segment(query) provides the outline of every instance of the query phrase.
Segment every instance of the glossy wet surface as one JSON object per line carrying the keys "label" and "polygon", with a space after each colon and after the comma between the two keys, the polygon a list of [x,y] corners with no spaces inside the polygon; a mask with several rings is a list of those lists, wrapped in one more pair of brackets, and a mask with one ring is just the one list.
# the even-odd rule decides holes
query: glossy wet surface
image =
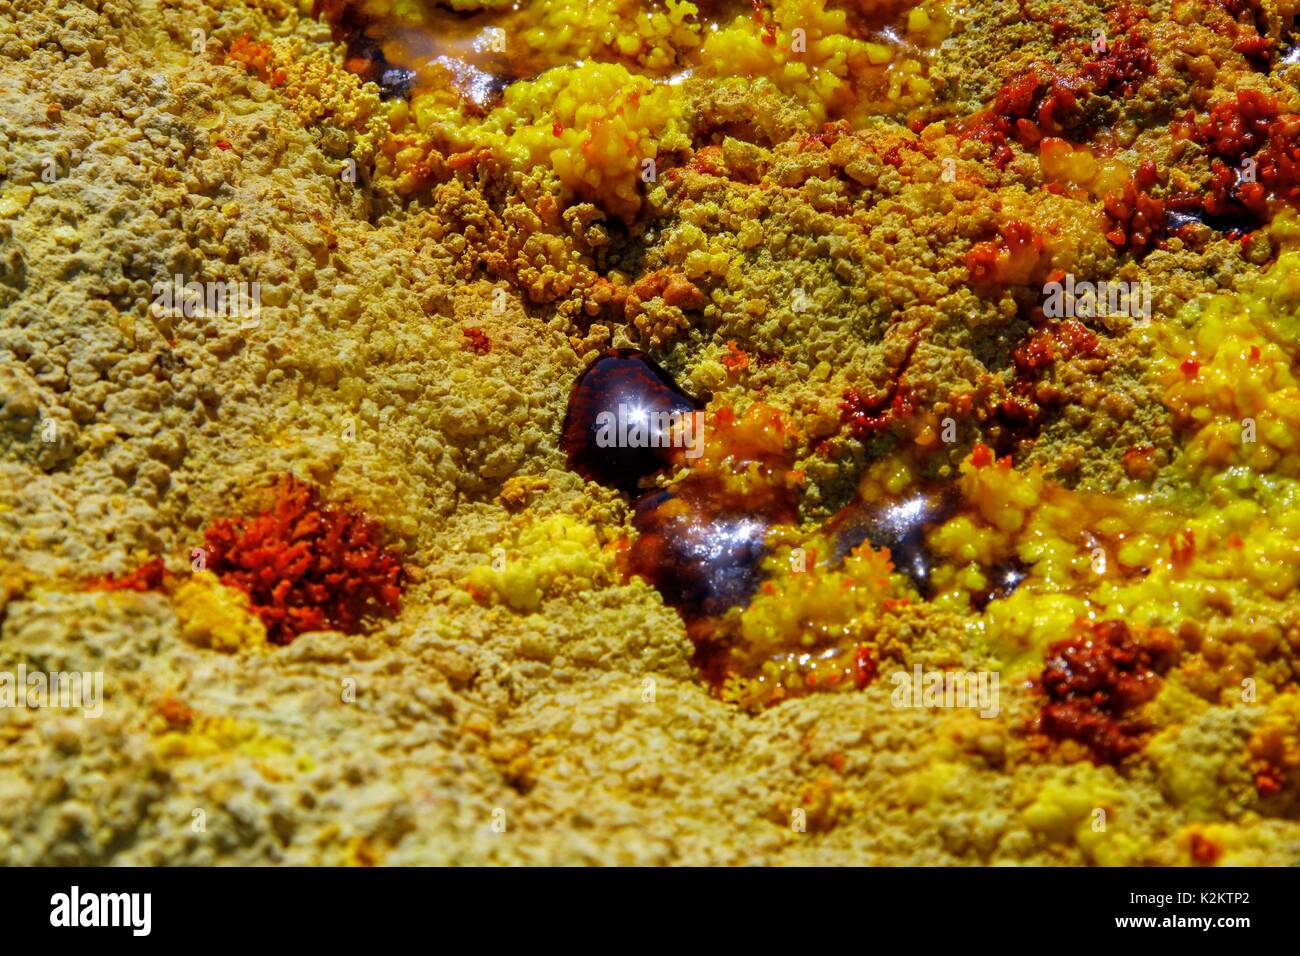
{"label": "glossy wet surface", "polygon": [[666,467],[678,455],[685,456],[690,450],[687,446],[694,438],[690,418],[702,405],[683,391],[661,367],[642,352],[629,349],[612,350],[598,359],[580,377],[572,389],[560,439],[570,468],[589,480],[630,493],[637,490],[642,480]]}
{"label": "glossy wet surface", "polygon": [[[500,9],[456,11],[426,0],[396,10],[369,0],[317,0],[316,12],[333,26],[336,39],[348,43],[350,69],[379,84],[387,96],[408,97],[416,92],[449,90],[458,95],[469,114],[483,115],[499,104],[502,92],[514,82],[535,78],[552,67],[575,65],[584,61],[623,63],[638,74],[662,80],[681,80],[701,67],[700,48],[704,37],[742,18],[774,38],[776,28],[772,7],[762,0],[695,0],[696,13],[683,19],[691,41],[675,45],[666,39],[665,5],[656,1],[617,7],[623,21],[600,25],[604,32],[582,37],[577,17],[551,16],[523,1]],[[893,57],[925,60],[927,47],[907,32],[907,14],[911,4],[881,7],[868,16],[850,4],[843,8],[845,35],[873,43]],[[644,40],[659,43],[671,54],[648,61],[643,47],[632,41],[634,31]],[[711,74],[727,75],[726,63],[709,63]]]}
{"label": "glossy wet surface", "polygon": [[925,533],[957,512],[960,499],[953,488],[940,491],[916,492],[906,497],[871,503],[855,502],[844,509],[833,518],[829,525],[836,546],[834,557],[836,563],[841,562],[846,555],[865,541],[877,548],[888,548],[895,567],[908,576],[919,593],[926,598],[932,593],[931,576],[934,560],[925,542]]}
{"label": "glossy wet surface", "polygon": [[629,555],[629,569],[651,581],[663,596],[665,603],[679,610],[685,618],[719,616],[731,607],[745,605],[762,582],[761,562],[768,552],[765,540],[772,524],[766,517],[738,512],[710,512],[701,500],[680,493],[666,491],[648,495],[638,502],[634,523],[639,533]]}

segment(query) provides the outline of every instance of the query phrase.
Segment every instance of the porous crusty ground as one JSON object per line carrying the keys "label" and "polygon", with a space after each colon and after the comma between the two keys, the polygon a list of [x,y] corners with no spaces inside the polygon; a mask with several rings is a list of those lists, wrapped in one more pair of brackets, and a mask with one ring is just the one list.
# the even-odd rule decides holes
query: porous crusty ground
{"label": "porous crusty ground", "polygon": [[[720,135],[709,161],[662,178],[630,233],[539,169],[458,172],[412,194],[392,186],[401,164],[385,153],[389,108],[345,69],[326,25],[283,2],[0,0],[0,544],[5,598],[0,666],[105,672],[105,715],[93,721],[55,710],[0,712],[0,860],[8,864],[487,863],[796,864],[1189,863],[1198,840],[1215,842],[1222,862],[1283,864],[1300,858],[1296,802],[1260,804],[1247,751],[1272,702],[1179,708],[1147,755],[1118,769],[1032,753],[1020,733],[1040,704],[1030,687],[1004,683],[1001,717],[891,708],[886,680],[853,694],[811,694],[753,714],[717,699],[695,673],[683,622],[645,582],[624,581],[599,549],[628,533],[627,501],[568,472],[556,439],[571,384],[598,347],[631,344],[657,349],[687,388],[742,409],[759,396],[801,422],[802,514],[815,523],[852,496],[855,478],[884,446],[839,434],[842,391],[885,382],[914,337],[913,380],[939,416],[953,390],[985,395],[998,387],[1027,328],[1011,296],[977,291],[966,280],[964,255],[1009,218],[1058,224],[1055,246],[1080,275],[1152,279],[1159,315],[1252,278],[1275,251],[1268,236],[1154,251],[1140,265],[1115,251],[1083,199],[1044,193],[1032,154],[997,171],[977,144],[881,118],[820,151],[799,148],[800,116],[733,83],[701,83],[689,102],[723,128],[763,130],[749,142]],[[400,616],[363,634],[307,633],[287,647],[222,653],[188,644],[168,595],[85,591],[85,580],[162,555],[179,572],[211,517],[245,509],[276,472],[295,472],[383,521],[411,573]],[[1061,363],[1053,379],[1071,401],[1017,460],[1067,485],[1125,494],[1124,449],[1176,444],[1148,344],[1119,327],[1101,379]],[[931,76],[954,116],[978,110],[1018,65],[1055,48],[1048,20],[1022,17],[1018,4],[980,0],[939,53]],[[177,273],[261,281],[262,324],[244,331],[217,320],[158,321],[148,314],[152,282]],[[960,617],[919,606],[896,616],[894,636],[928,667],[980,665]],[[665,268],[707,289],[708,305],[691,312],[648,294],[643,307],[610,317],[603,290]],[[538,601],[474,600],[464,582],[499,547],[544,584]],[[243,35],[273,42],[287,77],[273,85],[221,54]],[[1129,110],[1183,112],[1198,94],[1171,68]],[[556,538],[587,528],[573,586],[547,578],[552,542]],[[1155,123],[1124,143],[1125,155],[1166,157],[1168,132]],[[1162,54],[1187,34],[1213,47],[1193,18],[1160,27]],[[939,185],[939,156],[957,148],[967,169],[952,189]],[[950,476],[979,436],[974,429],[930,466]],[[1083,35],[1103,18],[1099,8],[1074,5],[1058,16]],[[907,149],[905,175],[877,146],[928,142],[940,153]],[[729,342],[770,360],[728,370]],[[493,345],[485,355],[465,347],[463,328],[481,328]],[[1233,60],[1217,81],[1228,90],[1248,68]],[[52,418],[59,440],[41,442],[40,424]],[[355,185],[340,174],[350,156],[361,170]],[[790,826],[794,808],[807,810],[806,833]],[[1292,97],[1283,71],[1269,82]]]}

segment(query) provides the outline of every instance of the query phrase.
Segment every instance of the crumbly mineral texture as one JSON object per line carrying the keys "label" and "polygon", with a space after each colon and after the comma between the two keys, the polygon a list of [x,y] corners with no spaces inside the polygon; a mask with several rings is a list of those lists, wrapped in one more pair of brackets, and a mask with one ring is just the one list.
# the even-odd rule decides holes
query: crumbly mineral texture
{"label": "crumbly mineral texture", "polygon": [[[0,711],[0,864],[1293,864],[1300,859],[1300,390],[1300,235],[1269,157],[1291,158],[1285,127],[1265,147],[1232,125],[1238,91],[1258,91],[1293,115],[1299,74],[1279,45],[1296,14],[1289,0],[1158,0],[1148,6],[984,0],[964,4],[782,0],[769,4],[695,4],[538,3],[521,17],[494,2],[448,4],[520,33],[531,53],[499,100],[480,108],[431,85],[392,100],[364,78],[326,16],[286,0],[0,0],[0,671],[103,673],[103,715],[10,705]],[[558,439],[570,386],[599,350],[618,344],[650,349],[711,411],[774,408],[792,431],[799,518],[771,559],[769,588],[732,619],[754,670],[718,689],[700,676],[682,617],[619,563],[633,530],[628,499],[569,472]],[[243,599],[202,568],[203,529],[218,517],[254,512],[276,475],[292,474],[381,523],[406,570],[400,612],[352,634],[316,630],[274,647]],[[870,546],[831,569],[819,528],[842,505],[938,482],[959,489],[962,511],[928,533],[936,592],[925,600]],[[1234,233],[1208,214],[1173,232],[1162,218],[1182,194],[1234,196],[1218,174],[1256,152],[1276,205]],[[1099,315],[1043,326],[1040,290],[1062,276],[1150,284],[1151,320]],[[999,672],[999,712],[898,705],[891,675],[914,668]],[[158,282],[258,282],[257,314],[235,318],[155,309]],[[797,658],[807,633],[856,658],[859,676],[824,694]],[[170,583],[150,591],[86,586],[162,556]],[[1018,590],[981,605],[990,566],[1014,558],[1028,570]],[[366,2],[365,15],[419,29],[425,4]],[[1042,674],[1095,662],[1097,685]],[[822,546],[800,578],[787,561],[795,545]]]}

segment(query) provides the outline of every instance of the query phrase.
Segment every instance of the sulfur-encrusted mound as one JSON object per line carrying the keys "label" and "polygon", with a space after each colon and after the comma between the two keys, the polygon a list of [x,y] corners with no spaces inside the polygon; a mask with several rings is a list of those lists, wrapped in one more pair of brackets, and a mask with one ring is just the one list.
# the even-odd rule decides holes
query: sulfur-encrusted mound
{"label": "sulfur-encrusted mound", "polygon": [[[1282,49],[1297,11],[1286,1],[1059,5],[1031,2],[558,3],[346,3],[12,0],[0,43],[0,669],[103,673],[103,715],[50,706],[0,708],[0,861],[7,863],[448,863],[1291,864],[1300,856],[1297,656],[1300,652],[1300,459],[1297,455],[1296,69]],[[316,486],[404,568],[402,602],[370,601],[345,620],[307,613],[291,644],[273,647],[257,607],[276,607],[293,575],[222,584],[194,557],[214,519],[263,513],[280,474]],[[608,347],[646,349],[705,407],[705,449],[614,491],[571,472],[559,439],[572,383]],[[656,556],[674,555],[676,581],[702,572],[672,533],[678,519],[732,517],[748,506],[769,525],[746,557],[744,587],[684,619]],[[945,708],[908,682],[920,674],[998,674],[997,701]],[[234,313],[159,299],[186,284],[258,283],[256,310]],[[1055,315],[1052,292],[1120,282],[1150,315],[1092,307]],[[864,528],[932,493],[947,504],[890,537]],[[288,603],[307,610],[339,597],[305,586]]]}

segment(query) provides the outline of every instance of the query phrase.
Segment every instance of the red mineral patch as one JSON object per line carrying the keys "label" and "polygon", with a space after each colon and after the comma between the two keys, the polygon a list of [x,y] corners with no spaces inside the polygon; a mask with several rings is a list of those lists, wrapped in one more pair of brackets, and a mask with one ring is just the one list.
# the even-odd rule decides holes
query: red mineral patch
{"label": "red mineral patch", "polygon": [[123,591],[128,590],[140,592],[156,590],[162,587],[166,571],[162,557],[156,557],[118,579],[111,573],[94,579],[86,585],[88,590]]}
{"label": "red mineral patch", "polygon": [[250,518],[217,518],[205,532],[209,568],[226,584],[240,588],[249,596],[252,610],[262,619],[271,642],[285,645],[307,630],[334,628],[350,633],[360,630],[363,618],[371,614],[396,614],[405,575],[397,556],[383,547],[380,524],[354,511],[322,506],[317,489],[286,475],[276,484],[274,505]]}
{"label": "red mineral patch", "polygon": [[1164,632],[1154,631],[1140,642],[1123,620],[1084,623],[1075,636],[1051,645],[1040,679],[1041,688],[1048,700],[1042,707],[1037,724],[1053,740],[1075,740],[1087,746],[1096,762],[1116,764],[1143,748],[1147,727],[1134,712],[1155,697],[1160,685],[1157,668],[1173,651],[1172,641]]}

